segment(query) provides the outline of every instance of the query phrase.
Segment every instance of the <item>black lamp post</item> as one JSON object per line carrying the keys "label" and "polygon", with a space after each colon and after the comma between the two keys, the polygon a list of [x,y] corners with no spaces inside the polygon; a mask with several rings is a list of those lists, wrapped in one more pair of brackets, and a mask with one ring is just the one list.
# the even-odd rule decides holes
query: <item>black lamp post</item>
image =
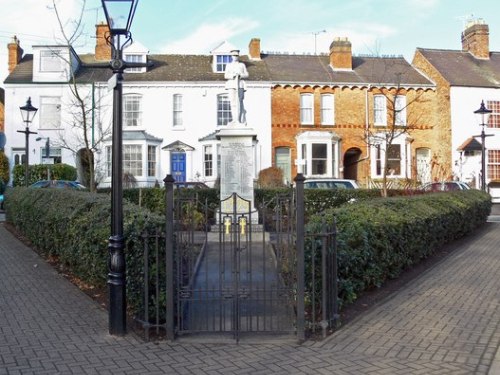
{"label": "black lamp post", "polygon": [[480,122],[482,129],[480,137],[481,137],[481,190],[486,191],[486,177],[485,156],[485,139],[487,135],[485,133],[484,128],[488,121],[488,117],[493,112],[485,107],[484,101],[482,101],[479,109],[473,112],[479,116]]}
{"label": "black lamp post", "polygon": [[111,200],[111,234],[108,247],[109,252],[108,267],[109,317],[109,333],[113,335],[124,335],[126,331],[126,265],[124,252],[125,242],[123,234],[123,210],[122,201],[123,197],[122,178],[123,174],[122,161],[122,83],[124,69],[131,64],[126,64],[122,57],[123,48],[132,42],[130,28],[138,2],[138,0],[101,0],[110,32],[106,42],[112,47],[112,58],[110,66],[114,74],[112,79],[113,89],[113,120],[112,143],[112,176],[111,185],[112,189]]}
{"label": "black lamp post", "polygon": [[38,134],[35,132],[31,132],[29,128],[30,123],[32,122],[35,115],[38,109],[31,105],[31,98],[29,97],[25,105],[20,108],[21,114],[23,121],[26,125],[24,130],[18,130],[17,132],[25,134],[25,186],[27,187],[29,184],[29,136],[32,134]]}

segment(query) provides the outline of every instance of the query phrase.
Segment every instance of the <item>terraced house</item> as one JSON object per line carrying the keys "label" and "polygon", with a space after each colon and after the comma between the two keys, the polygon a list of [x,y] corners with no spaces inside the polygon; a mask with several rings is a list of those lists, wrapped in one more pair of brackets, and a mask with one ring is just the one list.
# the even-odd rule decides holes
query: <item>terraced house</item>
{"label": "terraced house", "polygon": [[[352,55],[350,42],[344,38],[334,39],[328,54],[312,55],[270,54],[261,52],[261,40],[254,38],[249,43],[248,54],[241,56],[250,76],[246,80],[245,104],[247,125],[257,134],[254,144],[254,178],[261,169],[274,165],[283,169],[286,181],[290,182],[299,170],[309,177],[341,177],[357,179],[365,187],[382,177],[386,169],[390,179],[430,181],[452,173],[449,146],[441,141],[447,130],[441,126],[435,84],[400,57],[365,57]],[[224,77],[225,66],[231,61],[230,51],[237,48],[225,42],[206,55],[154,55],[137,42],[123,51],[126,61],[151,62],[151,67],[130,69],[125,72],[123,116],[124,120],[124,172],[132,176],[139,186],[151,186],[161,181],[168,172],[180,181],[202,181],[214,186],[220,173],[220,157],[217,133],[232,120]],[[110,69],[95,67],[95,63],[109,61],[111,51],[103,38],[108,26],[97,24],[95,53],[78,55],[70,46],[33,46],[33,54],[24,55],[18,39],[9,44],[9,75],[5,81],[7,152],[12,164],[21,163],[25,151],[23,135],[19,134],[19,109],[29,96],[39,112],[32,125],[42,138],[50,138],[50,157],[56,161],[78,166],[80,179],[84,177],[84,149],[92,150],[99,187],[109,186],[111,173],[111,94],[107,83],[112,74]],[[43,140],[29,149],[31,163],[41,163],[45,145]],[[78,88],[86,108],[82,113],[75,102],[74,87]]]}

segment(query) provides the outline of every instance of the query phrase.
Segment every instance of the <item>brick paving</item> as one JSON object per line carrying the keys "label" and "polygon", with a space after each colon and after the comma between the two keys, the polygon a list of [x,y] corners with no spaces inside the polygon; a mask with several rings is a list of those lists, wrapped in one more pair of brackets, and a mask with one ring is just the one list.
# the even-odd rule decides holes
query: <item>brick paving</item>
{"label": "brick paving", "polygon": [[500,342],[500,284],[498,274],[500,267],[500,223],[488,223],[473,236],[458,243],[456,251],[401,290],[323,341],[302,344],[269,342],[230,344],[191,343],[186,341],[146,343],[132,333],[122,338],[107,334],[107,313],[96,303],[60,275],[33,252],[15,238],[0,224],[0,374],[231,374],[490,374],[500,374],[500,354],[495,358]]}

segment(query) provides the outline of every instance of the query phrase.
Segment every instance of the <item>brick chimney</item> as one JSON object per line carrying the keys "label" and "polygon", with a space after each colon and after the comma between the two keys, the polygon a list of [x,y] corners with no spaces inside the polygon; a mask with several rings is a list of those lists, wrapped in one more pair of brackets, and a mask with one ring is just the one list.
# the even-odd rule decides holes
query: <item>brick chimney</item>
{"label": "brick chimney", "polygon": [[352,53],[351,44],[347,37],[339,37],[334,39],[330,46],[330,64],[333,69],[337,69],[352,70]]}
{"label": "brick chimney", "polygon": [[481,19],[477,19],[472,21],[467,24],[465,29],[462,33],[461,37],[462,41],[462,51],[466,52],[470,52],[475,58],[485,59],[489,59],[489,28],[487,24]]}
{"label": "brick chimney", "polygon": [[95,59],[99,61],[110,61],[112,58],[111,46],[108,45],[105,36],[109,35],[109,29],[108,25],[104,23],[96,24],[96,38],[95,55]]}
{"label": "brick chimney", "polygon": [[260,38],[252,38],[249,44],[249,58],[252,60],[261,60]]}
{"label": "brick chimney", "polygon": [[20,42],[15,35],[12,40],[8,45],[8,69],[9,73],[11,73],[19,63],[21,60],[23,54],[23,50],[20,46]]}

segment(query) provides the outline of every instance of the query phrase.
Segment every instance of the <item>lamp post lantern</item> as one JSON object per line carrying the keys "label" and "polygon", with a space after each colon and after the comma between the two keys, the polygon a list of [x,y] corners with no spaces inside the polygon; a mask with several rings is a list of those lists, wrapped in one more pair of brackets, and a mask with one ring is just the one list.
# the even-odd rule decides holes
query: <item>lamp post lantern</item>
{"label": "lamp post lantern", "polygon": [[123,194],[122,179],[123,173],[122,162],[123,158],[122,153],[122,89],[123,73],[128,64],[123,60],[122,55],[123,48],[130,44],[132,40],[130,28],[138,2],[138,0],[102,0],[102,4],[105,14],[110,33],[106,38],[112,50],[112,59],[109,65],[114,74],[113,81],[113,110],[112,145],[111,214],[111,234],[108,245],[109,254],[108,263],[109,327],[109,333],[113,335],[126,335],[126,265],[124,252],[125,242],[123,234]]}
{"label": "lamp post lantern", "polygon": [[481,190],[486,191],[486,178],[485,155],[486,150],[485,145],[485,141],[486,135],[484,129],[485,125],[487,125],[489,116],[493,111],[486,108],[483,100],[481,103],[480,108],[474,112],[479,118],[482,129],[480,137],[481,137]]}
{"label": "lamp post lantern", "polygon": [[25,134],[25,186],[27,187],[29,184],[29,135],[38,133],[30,131],[29,126],[35,116],[38,109],[33,106],[31,102],[31,97],[29,97],[25,105],[20,107],[21,114],[23,121],[25,124],[25,130],[18,130],[17,132]]}

